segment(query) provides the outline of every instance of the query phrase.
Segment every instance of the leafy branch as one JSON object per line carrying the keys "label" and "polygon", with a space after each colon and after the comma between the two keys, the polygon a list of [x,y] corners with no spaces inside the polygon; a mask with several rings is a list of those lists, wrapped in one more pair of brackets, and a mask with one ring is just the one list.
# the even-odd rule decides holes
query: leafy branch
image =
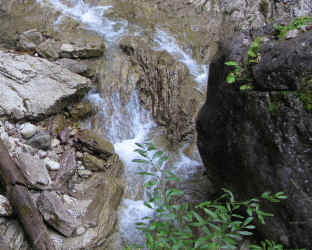
{"label": "leafy branch", "polygon": [[[266,212],[261,209],[261,200],[276,203],[288,197],[282,191],[275,194],[268,192],[264,192],[259,199],[254,198],[244,201],[237,201],[231,191],[227,189],[222,189],[223,193],[218,199],[211,201],[206,201],[194,206],[186,202],[179,202],[179,198],[185,194],[182,190],[175,188],[168,188],[168,184],[177,183],[181,181],[175,174],[168,170],[163,168],[164,164],[168,159],[168,155],[162,151],[157,149],[152,143],[148,142],[141,144],[137,144],[138,148],[134,150],[138,153],[140,157],[132,161],[139,164],[151,164],[152,171],[142,171],[137,174],[148,177],[144,185],[149,199],[144,203],[148,208],[152,208],[155,212],[154,216],[150,216],[143,218],[144,222],[137,223],[137,228],[145,233],[146,241],[146,245],[150,250],[209,249],[213,250],[226,249],[235,249],[243,237],[252,235],[255,228],[254,222],[258,219],[261,223],[265,224],[265,218],[274,215]],[[250,245],[251,249],[280,250],[280,245],[272,241],[263,241],[260,246],[256,245]],[[246,215],[240,214],[243,209]]]}

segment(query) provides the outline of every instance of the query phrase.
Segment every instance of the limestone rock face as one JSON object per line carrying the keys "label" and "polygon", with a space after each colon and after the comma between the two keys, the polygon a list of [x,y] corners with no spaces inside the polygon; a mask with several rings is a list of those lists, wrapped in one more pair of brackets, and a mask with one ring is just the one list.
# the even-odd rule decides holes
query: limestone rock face
{"label": "limestone rock face", "polygon": [[241,199],[255,197],[265,191],[277,192],[284,191],[289,198],[280,204],[264,204],[264,209],[273,212],[275,216],[269,219],[266,224],[257,226],[263,237],[273,239],[283,243],[285,247],[298,248],[311,248],[312,213],[310,199],[312,192],[311,186],[312,178],[312,127],[311,123],[312,115],[311,111],[312,95],[312,54],[310,53],[312,44],[312,32],[307,32],[299,37],[286,41],[268,41],[263,44],[260,50],[260,62],[251,66],[252,82],[253,89],[246,91],[239,90],[240,81],[230,85],[226,83],[225,78],[231,69],[223,64],[227,61],[243,62],[247,51],[250,38],[240,34],[231,39],[222,43],[219,54],[210,66],[209,87],[205,105],[201,109],[197,118],[198,146],[209,175],[214,184],[219,188],[225,186],[233,190]]}
{"label": "limestone rock face", "polygon": [[91,86],[90,80],[73,73],[55,64],[51,63],[44,59],[34,57],[27,55],[21,55],[10,53],[0,51],[0,116],[8,116],[14,119],[33,118],[33,119],[55,113],[62,109],[71,98],[78,97],[89,90]]}
{"label": "limestone rock face", "polygon": [[187,67],[173,58],[167,51],[154,51],[147,46],[146,43],[135,38],[125,38],[120,42],[120,46],[125,53],[130,57],[131,62],[139,74],[139,79],[136,85],[139,93],[139,97],[141,104],[151,112],[154,119],[159,125],[166,127],[168,139],[172,142],[177,142],[187,140],[194,135],[194,129],[193,118],[202,99],[200,92],[196,89],[197,85],[190,77]]}

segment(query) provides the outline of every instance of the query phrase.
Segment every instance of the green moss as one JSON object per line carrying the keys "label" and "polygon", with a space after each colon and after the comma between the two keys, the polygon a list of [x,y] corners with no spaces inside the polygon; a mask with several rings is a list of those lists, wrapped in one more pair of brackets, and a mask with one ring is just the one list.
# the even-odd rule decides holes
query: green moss
{"label": "green moss", "polygon": [[285,37],[288,31],[301,28],[303,26],[312,24],[312,18],[308,16],[302,16],[294,19],[290,24],[286,25],[274,25],[274,27],[278,32],[278,38],[283,39],[285,39]]}

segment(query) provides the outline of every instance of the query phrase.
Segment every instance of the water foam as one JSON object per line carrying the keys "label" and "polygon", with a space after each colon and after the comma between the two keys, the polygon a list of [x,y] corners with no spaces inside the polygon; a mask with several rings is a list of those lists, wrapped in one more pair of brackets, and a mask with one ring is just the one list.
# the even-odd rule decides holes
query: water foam
{"label": "water foam", "polygon": [[127,33],[128,22],[122,19],[118,20],[111,20],[104,16],[112,6],[91,6],[87,4],[82,0],[74,0],[68,1],[68,6],[59,0],[37,0],[37,2],[43,5],[48,1],[54,8],[62,13],[54,23],[56,26],[62,22],[64,16],[69,16],[73,18],[83,24],[85,29],[95,31],[104,38],[107,42],[112,43],[119,39],[123,35]]}
{"label": "water foam", "polygon": [[182,49],[179,46],[175,38],[170,35],[166,32],[162,30],[157,28],[156,31],[155,35],[154,40],[157,44],[157,46],[153,49],[158,50],[165,50],[175,58],[179,61],[185,64],[188,68],[190,73],[194,78],[197,83],[200,84],[200,88],[204,88],[206,84],[208,76],[208,71],[207,66],[203,64],[199,64],[188,54]]}
{"label": "water foam", "polygon": [[[138,185],[137,180],[132,178],[141,167],[131,161],[138,156],[134,151],[136,147],[135,143],[141,143],[147,139],[150,132],[155,125],[151,118],[148,115],[147,111],[140,107],[138,96],[134,88],[129,102],[125,105],[122,105],[119,93],[113,93],[109,98],[104,100],[99,94],[93,91],[89,93],[88,98],[99,110],[98,115],[102,117],[105,131],[103,134],[114,143],[115,151],[119,155],[125,166],[125,178],[129,187]],[[57,26],[62,23],[64,17],[69,16],[82,23],[85,29],[94,31],[101,35],[105,40],[111,44],[115,42],[124,35],[128,35],[128,21],[120,19],[116,21],[111,20],[105,16],[113,6],[91,6],[85,3],[81,0],[70,0],[68,5],[64,4],[65,1],[55,0],[37,0],[38,3],[43,4],[47,2],[62,13],[54,23]],[[120,231],[124,238],[129,244],[136,243],[144,243],[144,236],[141,232],[137,231],[135,223],[142,220],[143,216],[152,216],[153,210],[146,207],[143,200],[133,200],[136,198],[130,196],[129,199],[124,199],[119,213],[120,217]],[[201,88],[206,84],[208,72],[206,66],[198,63],[188,54],[179,47],[176,40],[167,33],[157,28],[154,36],[154,40],[157,45],[154,50],[166,50],[179,61],[185,64],[194,78]],[[181,149],[178,162],[173,167],[185,170],[185,175],[192,174],[192,169],[198,162],[191,159],[184,155]]]}

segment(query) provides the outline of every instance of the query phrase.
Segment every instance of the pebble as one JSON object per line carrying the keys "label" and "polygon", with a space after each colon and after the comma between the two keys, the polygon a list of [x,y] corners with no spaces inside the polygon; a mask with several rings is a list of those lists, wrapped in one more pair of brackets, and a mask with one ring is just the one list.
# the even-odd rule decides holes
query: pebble
{"label": "pebble", "polygon": [[83,157],[83,153],[79,151],[77,151],[76,154],[77,159],[81,160]]}
{"label": "pebble", "polygon": [[60,169],[60,164],[58,162],[54,161],[49,158],[45,158],[44,161],[45,164],[48,169],[52,171],[55,171]]}
{"label": "pebble", "polygon": [[16,127],[14,125],[7,121],[5,121],[4,125],[7,130],[12,130]]}
{"label": "pebble", "polygon": [[92,174],[93,173],[89,170],[85,169],[78,169],[78,175],[83,178],[87,178],[91,176]]}
{"label": "pebble", "polygon": [[30,123],[26,123],[21,126],[21,132],[22,136],[26,139],[28,139],[35,135],[38,131],[39,130],[38,127]]}
{"label": "pebble", "polygon": [[84,226],[79,226],[76,230],[76,235],[81,235],[86,232],[86,230]]}
{"label": "pebble", "polygon": [[52,139],[51,143],[51,147],[54,148],[58,146],[58,144],[59,146],[61,142],[59,142],[61,141],[55,138],[53,139]]}
{"label": "pebble", "polygon": [[47,152],[43,150],[39,150],[38,153],[39,158],[42,159],[46,157],[47,157],[48,153]]}
{"label": "pebble", "polygon": [[40,132],[40,133],[33,136],[29,141],[29,143],[30,145],[39,149],[47,150],[48,149],[51,147],[51,136],[46,132]]}
{"label": "pebble", "polygon": [[12,206],[11,206],[9,201],[5,196],[1,195],[0,196],[0,216],[11,216],[13,212]]}

